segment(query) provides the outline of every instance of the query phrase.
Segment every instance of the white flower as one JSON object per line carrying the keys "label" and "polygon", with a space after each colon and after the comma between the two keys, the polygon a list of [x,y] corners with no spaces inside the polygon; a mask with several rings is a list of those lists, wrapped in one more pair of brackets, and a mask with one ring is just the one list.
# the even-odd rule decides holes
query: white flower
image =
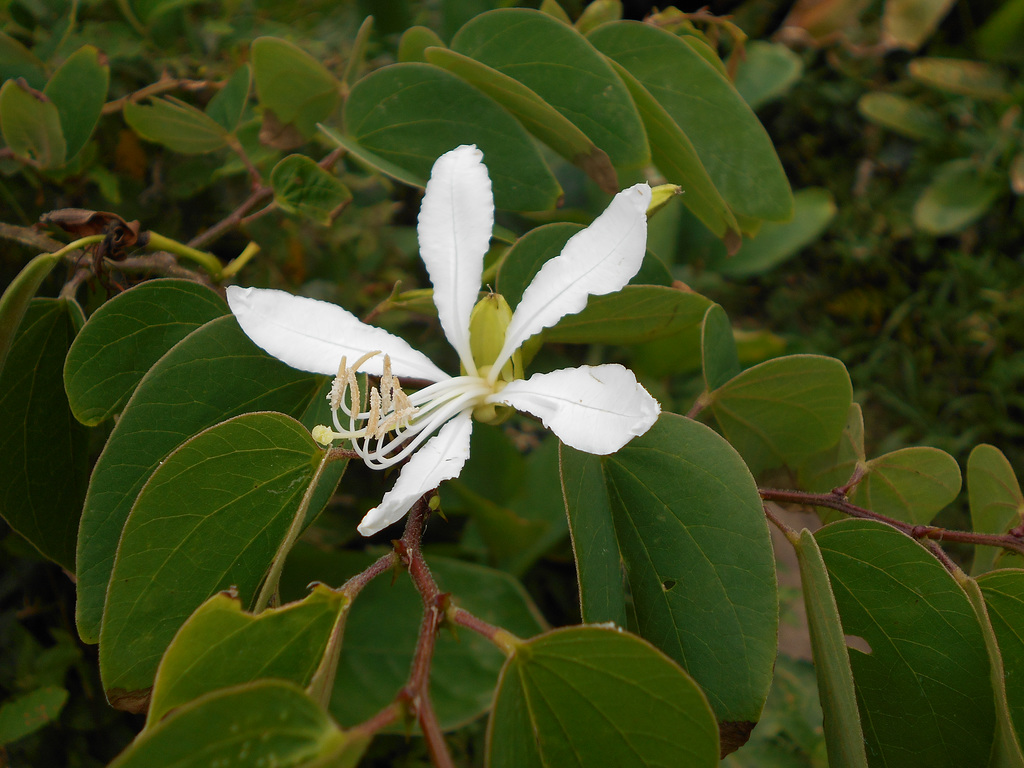
{"label": "white flower", "polygon": [[[433,166],[418,219],[419,249],[430,277],[441,327],[462,362],[463,375],[450,376],[401,338],[367,324],[336,305],[275,290],[229,287],[226,298],[243,331],[262,349],[299,370],[337,375],[331,395],[335,431],[323,426],[314,432],[319,441],[347,440],[370,467],[384,468],[412,456],[393,487],[362,521],[357,530],[368,536],[402,518],[418,498],[444,481],[458,476],[469,454],[472,417],[496,422],[495,410],[507,405],[540,418],[565,444],[592,454],[610,454],[651,427],[661,411],[658,402],[639,384],[631,371],[619,365],[582,366],[518,379],[518,350],[528,338],[585,307],[589,296],[619,291],[640,268],[646,246],[646,212],[652,195],[647,183],[620,192],[591,226],[570,238],[560,255],[545,263],[506,322],[504,341],[492,345],[491,360],[474,360],[469,325],[480,290],[483,262],[493,227],[494,208],[490,179],[476,146],[461,146],[440,157]],[[379,386],[371,390],[366,412],[354,376],[357,371],[381,377]],[[434,382],[409,396],[401,388],[400,378]]]}

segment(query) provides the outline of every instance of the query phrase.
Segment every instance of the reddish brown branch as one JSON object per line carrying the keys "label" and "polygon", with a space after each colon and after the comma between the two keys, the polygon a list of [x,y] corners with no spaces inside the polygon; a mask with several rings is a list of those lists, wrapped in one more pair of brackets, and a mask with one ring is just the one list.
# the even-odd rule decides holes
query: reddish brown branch
{"label": "reddish brown branch", "polygon": [[997,547],[1024,554],[1024,537],[1011,532],[1006,534],[987,534],[953,530],[927,525],[916,525],[895,519],[853,504],[840,494],[834,493],[815,493],[776,489],[759,488],[761,500],[829,508],[857,518],[876,520],[887,524],[918,540],[952,541],[962,543]]}

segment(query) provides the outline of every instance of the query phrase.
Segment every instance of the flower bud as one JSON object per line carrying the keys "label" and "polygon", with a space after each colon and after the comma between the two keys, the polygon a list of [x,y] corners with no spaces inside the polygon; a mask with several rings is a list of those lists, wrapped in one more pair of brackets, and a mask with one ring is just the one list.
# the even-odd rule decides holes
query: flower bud
{"label": "flower bud", "polygon": [[[489,293],[480,300],[472,310],[469,327],[470,333],[470,349],[479,374],[484,377],[503,348],[506,332],[512,317],[512,311],[504,297],[495,293]],[[522,378],[522,354],[517,350],[510,360],[504,365],[498,378],[507,382],[517,378]]]}

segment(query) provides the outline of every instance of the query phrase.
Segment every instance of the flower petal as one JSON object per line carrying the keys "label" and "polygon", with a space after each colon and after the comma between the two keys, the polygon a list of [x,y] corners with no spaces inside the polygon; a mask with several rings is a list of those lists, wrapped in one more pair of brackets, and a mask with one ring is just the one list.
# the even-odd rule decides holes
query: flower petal
{"label": "flower petal", "polygon": [[503,403],[536,416],[566,444],[579,450],[602,456],[617,451],[634,437],[644,434],[656,421],[660,412],[660,404],[637,381],[632,371],[616,363],[593,367],[587,366],[533,375],[529,379],[513,381],[488,400]]}
{"label": "flower petal", "polygon": [[419,449],[402,469],[394,487],[384,495],[380,504],[368,512],[358,526],[358,531],[365,536],[370,536],[402,518],[423,494],[437,487],[441,482],[458,476],[469,456],[472,424],[470,411],[465,411],[446,423],[439,432]]}
{"label": "flower petal", "polygon": [[493,367],[497,369],[531,336],[557,323],[563,316],[576,313],[585,308],[589,295],[602,295],[620,290],[639,271],[646,249],[647,224],[646,212],[651,200],[651,190],[647,184],[641,183],[618,193],[606,209],[589,227],[570,238],[560,254],[545,263],[524,292],[507,329],[504,347]]}
{"label": "flower petal", "polygon": [[[381,329],[364,323],[346,310],[331,303],[294,295],[278,290],[229,286],[227,290],[228,303],[242,329],[251,340],[274,357],[297,369],[336,376],[341,357],[345,356],[350,364],[367,352],[378,350],[390,356],[394,376],[439,381],[451,378],[424,355],[413,348],[404,340]],[[360,371],[376,375],[382,374],[383,356],[379,355],[365,362]]]}
{"label": "flower petal", "polygon": [[491,182],[482,160],[484,154],[474,145],[463,145],[441,156],[433,166],[418,218],[418,233],[420,252],[434,288],[434,299],[442,329],[468,371],[473,375],[476,371],[469,345],[469,319],[480,289],[484,257],[488,249],[494,221],[494,208]]}

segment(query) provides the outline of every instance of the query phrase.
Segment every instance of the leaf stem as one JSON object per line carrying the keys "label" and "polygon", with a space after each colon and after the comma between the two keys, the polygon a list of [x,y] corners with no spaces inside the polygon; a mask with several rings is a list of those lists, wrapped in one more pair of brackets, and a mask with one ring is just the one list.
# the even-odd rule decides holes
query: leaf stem
{"label": "leaf stem", "polygon": [[310,505],[323,472],[330,460],[330,451],[324,451],[320,461],[312,476],[287,532],[274,556],[267,576],[262,586],[254,607],[253,612],[257,614],[265,610],[278,589],[280,577],[286,557],[295,543],[302,529]]}
{"label": "leaf stem", "polygon": [[169,252],[198,264],[215,280],[221,279],[223,273],[221,264],[218,258],[212,254],[201,251],[155,232],[148,231],[149,239],[146,247],[155,250],[160,250]]}
{"label": "leaf stem", "polygon": [[492,625],[469,612],[456,606],[449,605],[446,616],[451,622],[468,628],[483,636],[495,645],[507,656],[512,656],[524,641],[513,634],[502,628]]}

